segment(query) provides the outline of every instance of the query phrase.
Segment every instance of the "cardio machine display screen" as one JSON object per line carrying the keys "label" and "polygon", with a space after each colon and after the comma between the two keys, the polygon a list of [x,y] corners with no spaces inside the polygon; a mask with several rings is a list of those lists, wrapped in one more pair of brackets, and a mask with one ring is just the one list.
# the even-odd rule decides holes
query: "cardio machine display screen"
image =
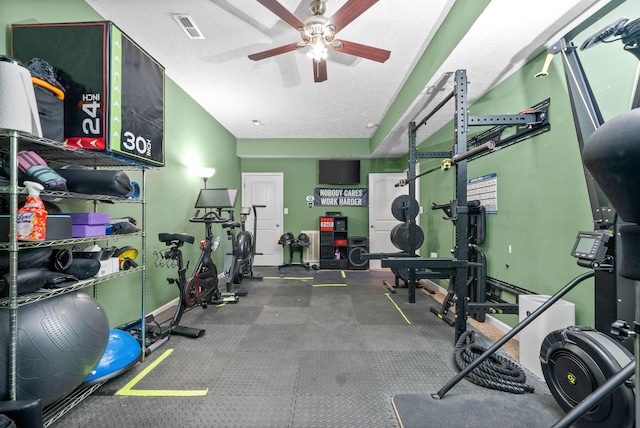
{"label": "cardio machine display screen", "polygon": [[575,243],[571,253],[573,256],[579,259],[594,260],[600,260],[606,252],[606,244],[610,237],[609,232],[600,231],[596,232],[579,232]]}
{"label": "cardio machine display screen", "polygon": [[592,250],[596,241],[596,239],[595,238],[587,237],[580,237],[576,244],[575,253],[584,253],[589,254]]}
{"label": "cardio machine display screen", "polygon": [[195,204],[195,208],[234,208],[236,203],[238,189],[216,188],[205,188],[201,189]]}

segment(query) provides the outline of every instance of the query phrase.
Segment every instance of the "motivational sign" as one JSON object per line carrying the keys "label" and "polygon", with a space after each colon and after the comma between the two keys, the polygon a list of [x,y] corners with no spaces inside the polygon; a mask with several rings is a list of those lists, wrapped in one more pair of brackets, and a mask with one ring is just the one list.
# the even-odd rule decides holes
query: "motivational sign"
{"label": "motivational sign", "polygon": [[314,193],[314,206],[343,206],[368,207],[368,188],[351,188],[347,189],[333,188],[315,188]]}

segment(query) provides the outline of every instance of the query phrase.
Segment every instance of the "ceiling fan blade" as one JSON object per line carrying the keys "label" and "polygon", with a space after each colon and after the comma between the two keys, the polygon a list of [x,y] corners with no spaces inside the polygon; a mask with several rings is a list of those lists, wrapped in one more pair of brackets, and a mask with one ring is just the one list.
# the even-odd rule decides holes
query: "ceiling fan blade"
{"label": "ceiling fan blade", "polygon": [[296,50],[298,43],[296,42],[271,49],[254,54],[248,55],[248,58],[252,60],[257,61],[278,55]]}
{"label": "ceiling fan blade", "polygon": [[330,18],[328,20],[325,25],[333,25],[336,29],[336,33],[340,31],[379,0],[350,0],[344,5]]}
{"label": "ceiling fan blade", "polygon": [[306,25],[294,15],[281,5],[278,1],[274,0],[256,0],[261,4],[290,25],[297,30],[299,27],[303,27]]}
{"label": "ceiling fan blade", "polygon": [[327,63],[324,59],[319,62],[313,61],[312,60],[313,65],[314,77],[314,82],[319,83],[317,82],[322,82],[327,80]]}
{"label": "ceiling fan blade", "polygon": [[337,52],[344,53],[364,58],[383,63],[390,57],[391,52],[386,50],[381,49],[348,41],[340,40],[343,46],[339,49],[330,45],[328,46]]}

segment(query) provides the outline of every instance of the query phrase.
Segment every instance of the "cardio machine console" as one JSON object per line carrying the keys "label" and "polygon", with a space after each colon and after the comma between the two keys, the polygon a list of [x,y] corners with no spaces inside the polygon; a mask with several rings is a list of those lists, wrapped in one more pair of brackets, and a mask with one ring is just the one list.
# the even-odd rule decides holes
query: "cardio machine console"
{"label": "cardio machine console", "polygon": [[592,232],[579,232],[575,243],[570,254],[578,259],[578,264],[582,266],[592,266],[594,263],[599,264],[603,262],[607,249],[606,245],[612,235],[610,231],[596,231]]}

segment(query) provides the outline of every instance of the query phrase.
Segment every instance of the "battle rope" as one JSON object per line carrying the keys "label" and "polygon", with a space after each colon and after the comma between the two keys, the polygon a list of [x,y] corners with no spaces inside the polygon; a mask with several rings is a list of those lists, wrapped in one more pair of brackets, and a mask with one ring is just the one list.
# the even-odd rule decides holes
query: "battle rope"
{"label": "battle rope", "polygon": [[[501,391],[520,394],[527,392],[534,392],[533,386],[526,384],[526,377],[524,372],[520,366],[506,358],[495,354],[492,354],[469,374],[466,376],[470,381],[480,386]],[[465,331],[460,337],[454,348],[454,358],[459,369],[462,370],[481,355],[487,349],[475,344],[475,331]]]}

